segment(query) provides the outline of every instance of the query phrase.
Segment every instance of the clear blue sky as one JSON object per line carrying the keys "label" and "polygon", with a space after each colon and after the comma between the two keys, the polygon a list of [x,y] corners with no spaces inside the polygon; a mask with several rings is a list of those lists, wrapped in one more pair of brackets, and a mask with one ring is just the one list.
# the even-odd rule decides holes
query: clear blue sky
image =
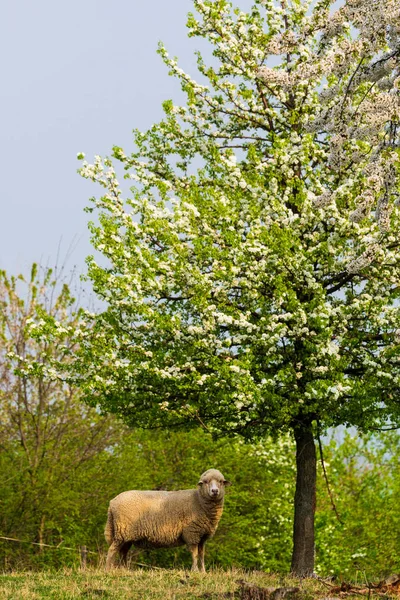
{"label": "clear blue sky", "polygon": [[65,3],[49,0],[3,2],[0,35],[2,63],[2,91],[0,98],[2,120],[0,149],[2,173],[1,208],[0,267],[12,273],[27,272],[32,261],[54,264],[61,239],[61,258],[65,255],[70,244],[76,239],[76,247],[69,261],[83,271],[85,257],[91,250],[86,224],[88,215],[82,211],[89,197],[97,193],[96,187],[78,176],[76,154],[83,150],[89,160],[94,154],[107,154],[115,143],[131,150],[131,132],[133,128],[146,129],[161,117],[161,102],[167,98],[180,99],[179,85],[168,73],[156,51],[159,39],[166,44],[171,55],[178,55],[182,68],[195,72],[193,52],[201,42],[187,39],[186,15],[192,8],[192,0],[154,0],[143,2],[132,0],[69,0]]}

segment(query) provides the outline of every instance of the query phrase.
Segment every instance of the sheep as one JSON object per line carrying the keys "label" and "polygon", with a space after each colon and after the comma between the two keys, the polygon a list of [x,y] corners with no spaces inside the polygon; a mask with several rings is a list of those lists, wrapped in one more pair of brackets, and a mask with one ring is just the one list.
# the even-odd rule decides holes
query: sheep
{"label": "sheep", "polygon": [[231,485],[217,469],[209,469],[201,475],[196,489],[173,491],[127,491],[120,494],[110,501],[107,521],[104,534],[109,547],[106,562],[106,569],[113,567],[118,554],[122,557],[122,564],[127,565],[127,554],[132,545],[138,548],[156,548],[186,545],[192,556],[192,571],[199,571],[199,562],[201,571],[205,573],[204,554],[206,541],[215,534],[223,510],[225,487]]}

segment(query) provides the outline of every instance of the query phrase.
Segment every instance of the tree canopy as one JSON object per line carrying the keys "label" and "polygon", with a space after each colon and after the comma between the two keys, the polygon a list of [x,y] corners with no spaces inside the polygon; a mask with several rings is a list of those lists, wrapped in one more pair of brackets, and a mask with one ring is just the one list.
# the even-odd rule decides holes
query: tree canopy
{"label": "tree canopy", "polygon": [[[89,258],[89,275],[98,294],[108,302],[108,309],[96,318],[96,339],[90,349],[101,356],[102,369],[95,360],[85,391],[123,413],[135,424],[162,423],[181,424],[197,414],[211,430],[232,431],[251,436],[292,426],[293,419],[308,413],[328,425],[343,423],[369,426],[385,421],[397,406],[399,312],[395,303],[399,295],[398,217],[396,175],[398,167],[397,133],[399,98],[397,91],[398,40],[393,19],[396,3],[349,2],[329,16],[330,2],[319,2],[309,14],[308,3],[259,2],[249,14],[231,10],[229,2],[194,2],[201,19],[189,18],[190,34],[205,37],[214,45],[218,66],[206,66],[199,55],[199,69],[210,85],[198,84],[179,69],[162,46],[160,52],[173,74],[179,77],[188,100],[184,107],[165,102],[166,118],[145,134],[135,134],[136,152],[127,157],[121,148],[114,148],[114,157],[122,162],[129,178],[138,182],[130,199],[123,198],[110,160],[97,158],[94,165],[83,164],[81,174],[105,185],[106,194],[94,201],[100,212],[100,224],[91,224],[94,245],[111,263],[106,268]],[[270,54],[279,55],[279,67],[266,66]]]}

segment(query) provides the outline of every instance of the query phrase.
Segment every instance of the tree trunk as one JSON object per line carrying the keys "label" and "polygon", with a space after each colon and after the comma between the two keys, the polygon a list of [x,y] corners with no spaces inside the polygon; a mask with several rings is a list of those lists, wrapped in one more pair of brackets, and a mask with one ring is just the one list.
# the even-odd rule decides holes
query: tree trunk
{"label": "tree trunk", "polygon": [[292,575],[303,577],[311,576],[314,571],[314,518],[316,502],[316,452],[311,423],[303,423],[295,427],[294,432],[296,444],[296,463],[297,469],[296,488],[294,502],[294,508],[293,551],[291,569]]}

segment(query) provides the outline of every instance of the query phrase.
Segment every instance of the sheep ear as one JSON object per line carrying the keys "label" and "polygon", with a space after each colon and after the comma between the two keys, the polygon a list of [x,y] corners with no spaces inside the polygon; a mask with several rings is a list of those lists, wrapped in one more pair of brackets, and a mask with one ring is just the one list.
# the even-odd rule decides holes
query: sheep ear
{"label": "sheep ear", "polygon": [[226,480],[223,481],[223,482],[226,487],[230,486],[232,485],[230,481]]}
{"label": "sheep ear", "polygon": [[199,480],[198,485],[203,485],[204,482],[201,480]]}

